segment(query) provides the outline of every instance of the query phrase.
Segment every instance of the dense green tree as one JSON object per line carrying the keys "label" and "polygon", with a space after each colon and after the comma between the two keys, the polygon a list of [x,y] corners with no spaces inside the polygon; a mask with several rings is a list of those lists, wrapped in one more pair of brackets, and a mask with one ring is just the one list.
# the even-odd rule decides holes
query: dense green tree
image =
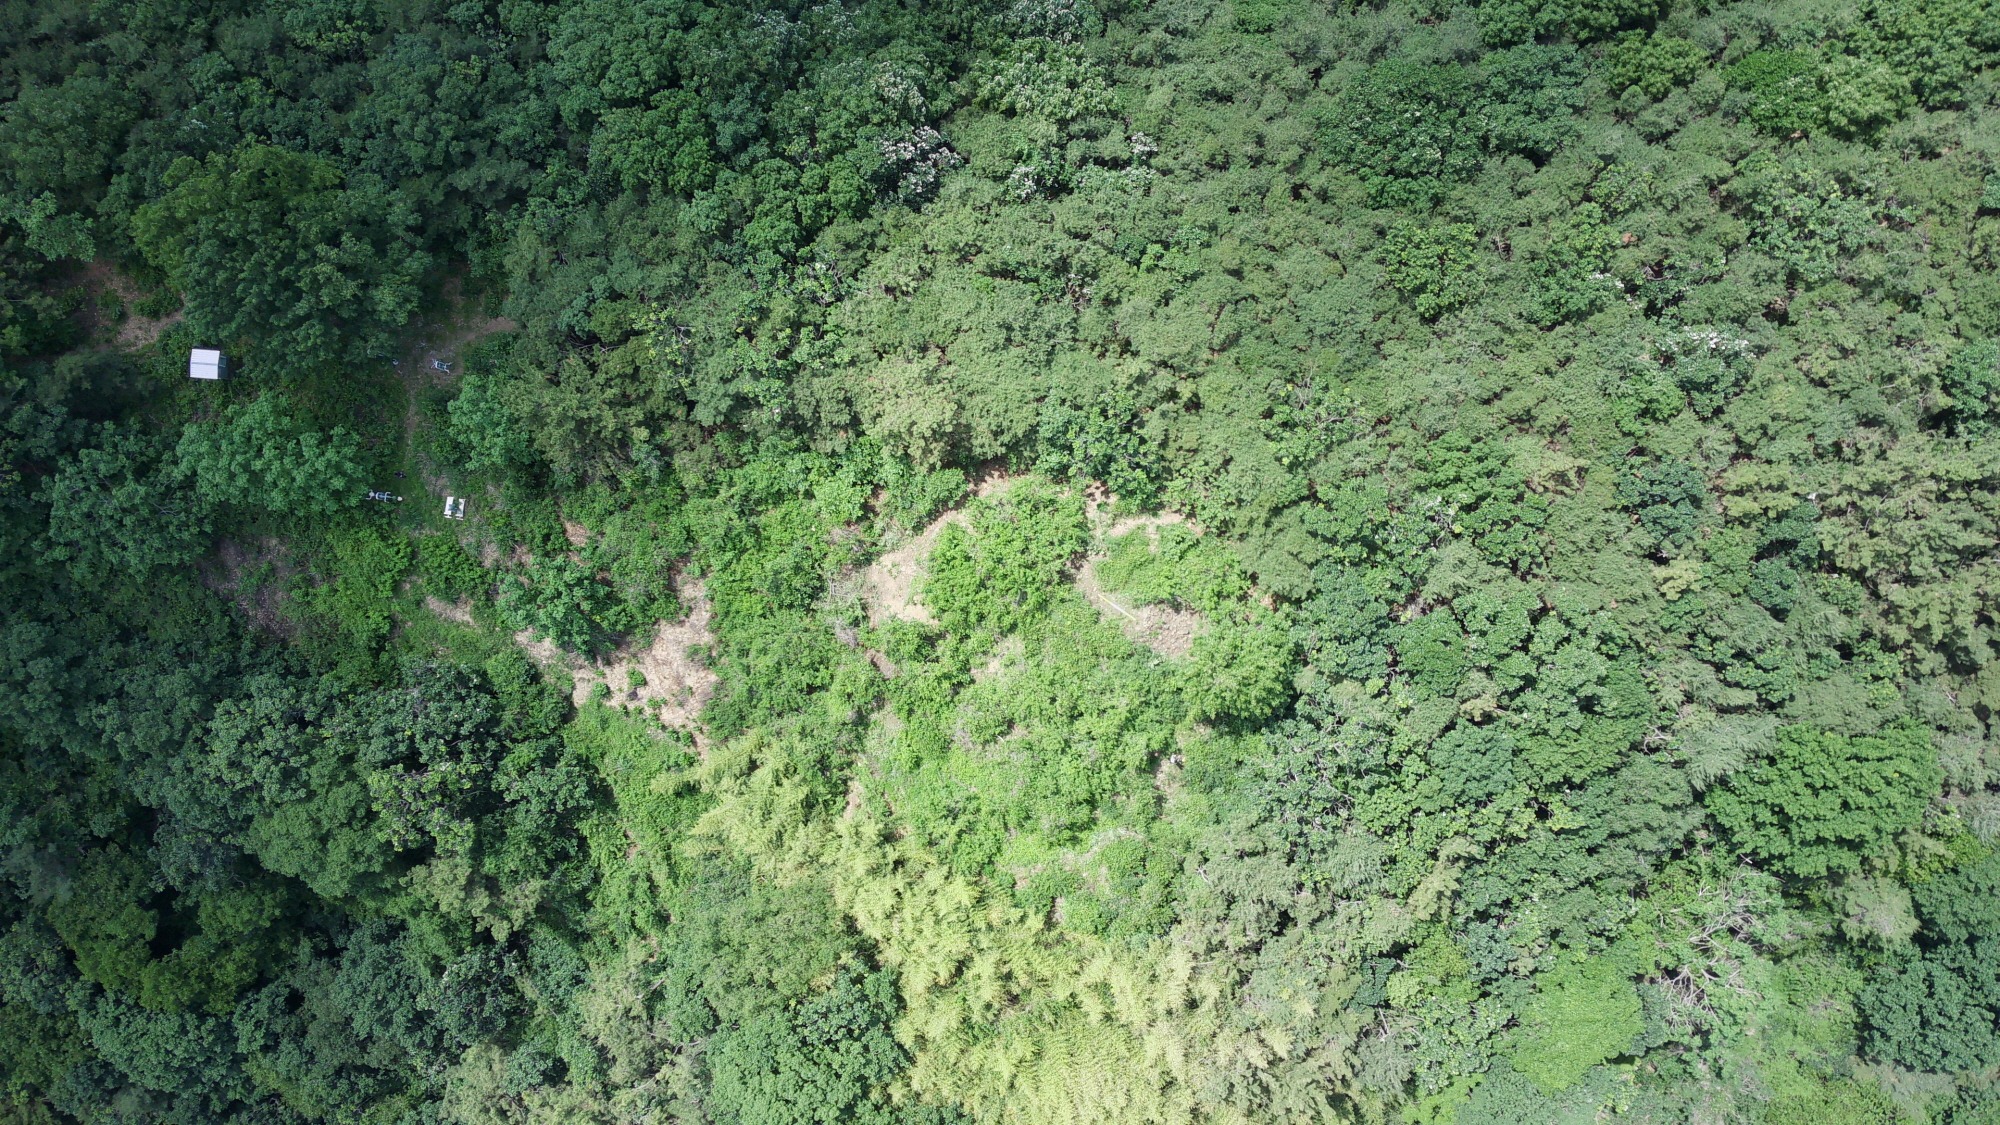
{"label": "dense green tree", "polygon": [[390,346],[390,333],[407,321],[417,301],[416,283],[427,267],[427,256],[411,242],[414,213],[397,195],[362,176],[343,176],[337,166],[317,156],[255,143],[198,162],[187,157],[168,173],[169,192],[135,213],[135,237],[150,261],[184,296],[189,326],[203,338],[232,350],[248,372],[288,380],[335,365],[364,363]]}
{"label": "dense green tree", "polygon": [[[129,3],[0,5],[0,1014],[0,1096],[23,1122],[91,1122],[1017,1121],[1931,1121],[1990,1124],[1994,1102],[1995,588],[2000,457],[1989,438],[2000,322],[1994,15],[1984,2],[1412,4],[592,0],[454,5]],[[190,384],[185,348],[226,346],[250,385]]]}
{"label": "dense green tree", "polygon": [[750,1125],[808,1125],[820,1122],[880,1122],[900,1119],[886,1103],[884,1088],[902,1071],[907,1059],[889,1031],[896,1005],[893,978],[887,973],[865,973],[847,967],[824,993],[804,1000],[791,1009],[766,1012],[715,1038],[711,1065],[715,1072],[714,1104],[718,1119]]}
{"label": "dense green tree", "polygon": [[1482,156],[1476,87],[1471,77],[1458,65],[1432,65],[1396,60],[1368,69],[1339,105],[1325,136],[1326,146],[1335,159],[1354,169],[1369,185],[1372,199],[1378,204],[1423,207],[1436,203],[1453,184],[1468,178],[1478,169]]}
{"label": "dense green tree", "polygon": [[286,395],[269,391],[247,405],[228,408],[216,421],[191,423],[184,430],[175,452],[178,472],[201,502],[259,508],[277,512],[299,511],[325,513],[353,507],[363,501],[367,480],[358,439],[342,426],[322,433],[302,426]]}
{"label": "dense green tree", "polygon": [[170,468],[171,458],[161,442],[149,434],[110,430],[99,443],[77,451],[44,485],[43,497],[48,506],[49,556],[64,563],[78,576],[145,575],[152,567],[185,565],[207,544],[210,496],[191,492]]}
{"label": "dense green tree", "polygon": [[1912,724],[1900,724],[1875,735],[1847,736],[1794,725],[1778,730],[1771,759],[1731,779],[1729,785],[1712,791],[1707,800],[1712,813],[1740,848],[1794,875],[1811,876],[1854,870],[1899,833],[1916,825],[1941,779],[1928,732]]}

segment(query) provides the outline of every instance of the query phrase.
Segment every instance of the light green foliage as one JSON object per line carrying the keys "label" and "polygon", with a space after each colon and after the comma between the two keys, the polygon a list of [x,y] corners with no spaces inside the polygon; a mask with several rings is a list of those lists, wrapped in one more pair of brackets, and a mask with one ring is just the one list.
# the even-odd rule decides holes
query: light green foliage
{"label": "light green foliage", "polygon": [[357,438],[342,426],[323,433],[303,427],[283,393],[267,392],[247,405],[231,407],[217,421],[192,423],[184,430],[175,453],[179,474],[190,481],[196,496],[207,503],[260,508],[275,512],[327,513],[361,504],[368,483]]}
{"label": "light green foliage", "polygon": [[398,197],[365,180],[348,181],[334,165],[318,157],[251,142],[236,151],[176,162],[167,177],[170,191],[135,214],[135,239],[151,261],[185,295],[189,326],[203,337],[234,350],[248,370],[290,379],[338,362],[359,362],[386,347],[389,333],[403,324],[416,304],[416,281],[429,263],[409,237],[416,217]]}
{"label": "light green foliage", "polygon": [[1184,695],[1192,715],[1203,720],[1227,719],[1255,725],[1267,719],[1288,701],[1291,695],[1292,654],[1290,642],[1274,619],[1253,619],[1248,622],[1227,621],[1195,637],[1187,668],[1182,673]]}
{"label": "light green foliage", "polygon": [[1138,528],[1108,542],[1108,556],[1096,565],[1096,577],[1106,588],[1119,592],[1136,605],[1171,603],[1214,614],[1233,604],[1249,591],[1249,582],[1235,553],[1212,537],[1200,536],[1183,523],[1166,523],[1151,532]]}
{"label": "light green foliage", "polygon": [[1115,107],[1101,71],[1066,37],[1031,36],[1018,41],[979,79],[975,96],[979,104],[987,108],[1019,114],[1033,114],[1059,123],[1106,113]]}
{"label": "light green foliage", "polygon": [[1613,957],[1601,957],[1563,965],[1541,979],[1541,987],[1523,1014],[1522,1027],[1511,1057],[1515,1069],[1549,1092],[1575,1085],[1592,1066],[1629,1052],[1641,1032],[1640,1003],[1622,965]]}
{"label": "light green foliage", "polygon": [[1879,1085],[1857,1080],[1848,1079],[1829,1082],[1819,1091],[1775,1100],[1763,1118],[1766,1125],[1897,1125],[1908,1120]]}
{"label": "light green foliage", "polygon": [[1836,886],[1832,897],[1836,907],[1842,914],[1842,931],[1852,942],[1899,949],[1907,945],[1918,929],[1918,923],[1912,909],[1909,891],[1895,880],[1851,875]]}
{"label": "light green foliage", "polygon": [[1080,498],[1033,479],[1020,482],[972,511],[969,531],[954,524],[945,528],[932,552],[922,597],[943,624],[957,632],[982,627],[1008,632],[1046,608],[1062,575],[1085,546],[1085,532]]}
{"label": "light green foliage", "polygon": [[1383,242],[1384,266],[1397,289],[1410,299],[1420,316],[1434,317],[1463,305],[1477,297],[1481,288],[1477,233],[1471,224],[1453,224],[1433,230],[1405,221],[1391,228]]}
{"label": "light green foliage", "polygon": [[[1989,1121],[2000,1046],[1995,920],[2000,446],[1993,443],[1998,27],[1987,0],[1319,4],[759,4],[650,0],[439,6],[288,0],[268,5],[14,4],[0,56],[0,1058],[9,1112],[25,1121],[306,1122],[1214,1122]],[[190,384],[184,349],[219,343],[245,363],[242,384]],[[465,522],[439,520],[436,492],[474,497]]]}
{"label": "light green foliage", "polygon": [[1804,51],[1764,50],[1750,54],[1725,70],[1722,74],[1731,86],[1744,90],[1754,99],[1746,116],[1762,130],[1781,136],[1813,131],[1822,126],[1824,116],[1820,61],[1814,56]]}
{"label": "light green foliage", "polygon": [[[978,872],[1003,861],[1010,836],[1024,866],[1050,861],[1037,848],[1075,846],[1102,817],[1120,820],[1120,796],[1147,784],[1144,771],[1170,750],[1178,703],[1170,675],[1079,602],[1065,598],[1030,624],[1018,659],[1001,658],[997,672],[971,685],[968,666],[981,653],[955,638],[910,638],[887,647],[900,672],[888,689],[889,701],[906,726],[895,742],[890,775],[898,806],[912,809],[913,819],[961,871]],[[1012,794],[1007,799],[985,799],[981,794]],[[1140,809],[1127,805],[1123,813],[1143,816]]]}
{"label": "light green foliage", "polygon": [[1833,175],[1802,161],[1769,159],[1753,163],[1745,177],[1757,245],[1785,265],[1791,274],[1808,283],[1826,282],[1836,275],[1841,259],[1877,239],[1882,222],[1897,216],[1894,208],[1869,200],[1866,184],[1841,184]]}
{"label": "light green foliage", "polygon": [[1875,735],[1847,736],[1791,725],[1779,730],[1770,760],[1732,778],[1728,786],[1710,791],[1708,806],[1739,848],[1794,874],[1813,876],[1854,870],[1901,831],[1914,827],[1942,778],[1928,732],[1906,722]]}
{"label": "light green foliage", "polygon": [[1941,106],[1960,94],[1964,86],[2000,46],[2000,37],[1988,21],[1989,9],[1980,3],[1924,0],[1902,0],[1881,5],[1848,37],[1856,58],[1879,66],[1898,82],[1908,84],[1925,107]]}
{"label": "light green foliage", "polygon": [[330,584],[312,592],[309,600],[314,609],[335,618],[341,628],[351,634],[378,638],[390,629],[388,602],[398,581],[410,571],[414,554],[408,541],[401,536],[366,528],[353,528],[331,539]]}

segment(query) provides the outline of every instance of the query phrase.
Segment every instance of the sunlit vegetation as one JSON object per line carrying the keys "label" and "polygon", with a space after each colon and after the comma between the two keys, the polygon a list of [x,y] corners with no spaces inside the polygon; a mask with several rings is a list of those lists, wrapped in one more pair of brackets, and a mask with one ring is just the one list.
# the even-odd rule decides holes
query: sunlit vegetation
{"label": "sunlit vegetation", "polygon": [[[851,2],[7,0],[0,33],[0,1102],[20,1125],[797,1125],[1704,1122],[1756,1125],[1994,1125],[2000,1114],[2000,329],[2000,7],[1978,0],[1333,4],[1315,0]],[[187,378],[193,346],[228,352],[228,382]]]}

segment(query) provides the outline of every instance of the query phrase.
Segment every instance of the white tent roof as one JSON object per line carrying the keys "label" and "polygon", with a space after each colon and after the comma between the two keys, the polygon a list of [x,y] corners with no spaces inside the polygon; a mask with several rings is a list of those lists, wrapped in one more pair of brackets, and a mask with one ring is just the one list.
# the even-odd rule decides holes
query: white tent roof
{"label": "white tent roof", "polygon": [[219,350],[197,348],[190,351],[189,374],[191,378],[212,380],[222,378],[227,363]]}

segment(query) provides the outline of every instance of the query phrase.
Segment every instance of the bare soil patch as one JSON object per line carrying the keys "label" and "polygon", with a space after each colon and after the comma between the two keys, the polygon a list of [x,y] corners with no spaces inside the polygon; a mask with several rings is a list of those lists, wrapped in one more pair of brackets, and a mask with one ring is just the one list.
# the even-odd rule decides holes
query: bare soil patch
{"label": "bare soil patch", "polygon": [[275,537],[267,536],[249,544],[226,536],[218,542],[215,552],[196,565],[203,585],[229,599],[258,631],[288,639],[297,629],[285,608],[287,581],[300,571],[285,545]]}
{"label": "bare soil patch", "polygon": [[513,639],[529,657],[546,670],[573,673],[578,665],[577,660],[547,639],[535,640],[535,634],[529,630],[515,632]]}
{"label": "bare soil patch", "polygon": [[965,527],[967,520],[963,512],[954,509],[937,518],[919,534],[879,556],[866,568],[861,577],[860,591],[872,627],[887,620],[898,619],[929,623],[935,620],[928,608],[918,600],[926,560],[944,526],[955,522]]}
{"label": "bare soil patch", "polygon": [[983,666],[972,669],[972,675],[975,682],[982,682],[1005,672],[1009,663],[1021,660],[1025,654],[1025,644],[1018,635],[1010,635],[1000,639],[990,659]]}
{"label": "bare soil patch", "polygon": [[[1208,621],[1200,613],[1159,604],[1134,606],[1121,596],[1105,589],[1097,578],[1096,564],[1107,556],[1093,553],[1078,570],[1076,583],[1079,590],[1106,619],[1117,624],[1129,639],[1166,657],[1178,659],[1188,656],[1195,637],[1205,630]],[[1109,517],[1110,497],[1096,497],[1096,503],[1087,502],[1087,511],[1100,544],[1142,530],[1157,549],[1160,527],[1187,522],[1183,514],[1169,511],[1150,515],[1128,516],[1114,520]]]}
{"label": "bare soil patch", "polygon": [[[144,295],[137,284],[119,272],[110,260],[99,259],[86,264],[72,282],[84,290],[85,301],[76,314],[88,339],[119,351],[136,351],[151,346],[166,328],[183,319],[179,310],[161,318],[150,318],[139,314],[133,306]],[[105,293],[115,294],[124,306],[123,320],[107,317],[99,302]]]}
{"label": "bare soil patch", "polygon": [[425,596],[424,603],[427,609],[438,617],[468,627],[477,627],[470,610],[470,598],[462,597],[455,602],[447,602],[435,596]]}
{"label": "bare soil patch", "polygon": [[[653,711],[665,726],[690,729],[700,738],[699,714],[715,693],[720,677],[703,660],[703,650],[715,640],[711,627],[711,609],[699,582],[690,582],[679,591],[683,602],[690,607],[687,616],[678,622],[660,621],[647,637],[635,639],[589,668],[590,675],[578,679],[573,698],[579,706],[588,700],[598,681],[611,687],[613,702],[640,706]],[[636,670],[643,681],[634,683],[630,673]]]}

